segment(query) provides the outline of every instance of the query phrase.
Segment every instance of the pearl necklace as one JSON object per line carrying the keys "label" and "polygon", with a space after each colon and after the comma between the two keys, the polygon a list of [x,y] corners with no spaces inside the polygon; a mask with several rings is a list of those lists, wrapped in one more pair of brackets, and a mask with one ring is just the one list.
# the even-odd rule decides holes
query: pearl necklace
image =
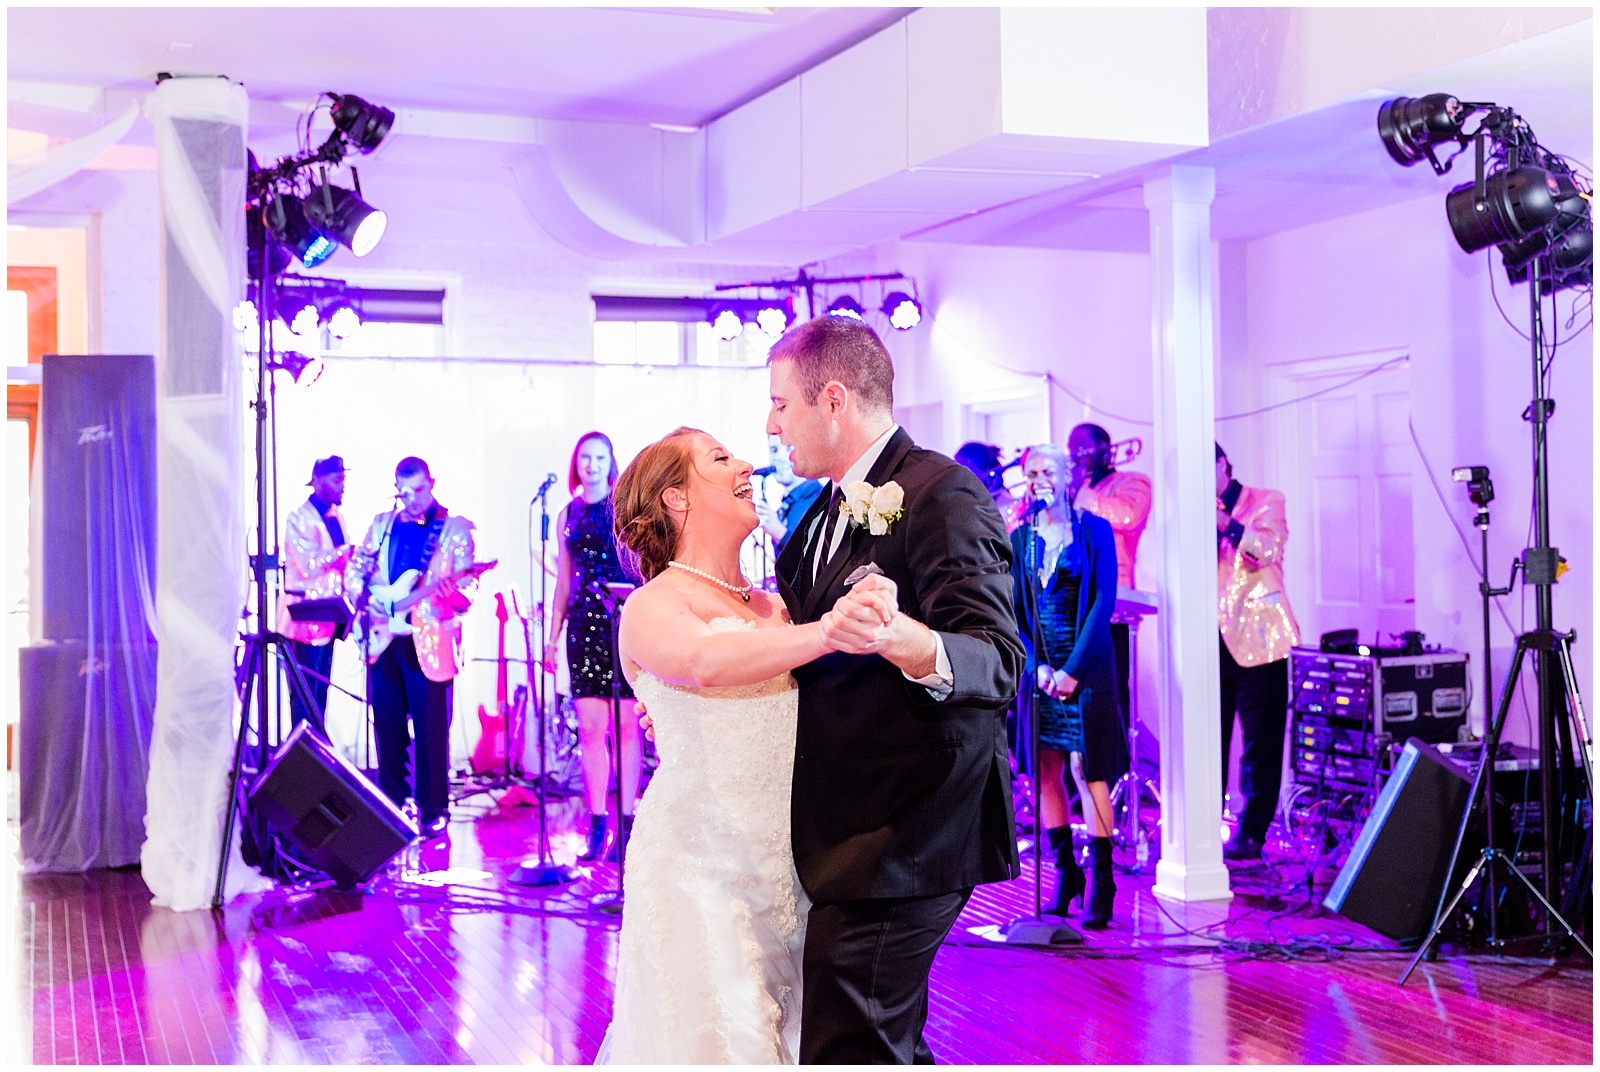
{"label": "pearl necklace", "polygon": [[737,595],[746,603],[750,602],[750,594],[754,585],[747,582],[741,586],[729,583],[714,575],[675,560],[669,560],[668,565],[681,570],[722,588],[732,594]]}

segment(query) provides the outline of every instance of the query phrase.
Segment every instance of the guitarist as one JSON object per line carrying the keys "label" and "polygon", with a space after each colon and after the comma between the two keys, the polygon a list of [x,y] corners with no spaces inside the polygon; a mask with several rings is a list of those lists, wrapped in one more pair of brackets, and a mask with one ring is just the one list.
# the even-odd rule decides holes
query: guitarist
{"label": "guitarist", "polygon": [[[398,463],[395,475],[397,508],[375,517],[352,564],[349,591],[360,591],[371,621],[362,641],[369,666],[368,689],[373,708],[378,751],[380,788],[398,805],[403,805],[409,789],[407,753],[415,734],[415,799],[424,836],[442,836],[448,819],[449,728],[452,710],[453,682],[461,663],[461,616],[469,609],[472,580],[458,583],[452,578],[474,564],[473,523],[450,512],[433,497],[434,480],[425,460],[408,456]],[[391,636],[382,608],[366,598],[374,585],[388,585],[410,569],[421,573],[416,590],[436,589],[410,609],[411,635]]]}

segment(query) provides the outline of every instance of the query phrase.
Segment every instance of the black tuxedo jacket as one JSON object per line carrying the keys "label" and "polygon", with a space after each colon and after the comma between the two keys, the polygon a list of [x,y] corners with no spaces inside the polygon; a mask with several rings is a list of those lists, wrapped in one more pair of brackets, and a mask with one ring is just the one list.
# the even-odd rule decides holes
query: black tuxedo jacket
{"label": "black tuxedo jacket", "polygon": [[882,657],[832,653],[793,671],[800,690],[792,811],[793,852],[801,881],[813,902],[936,895],[1019,874],[1004,719],[1017,691],[1025,654],[1014,624],[1009,540],[992,498],[971,472],[942,455],[918,448],[902,429],[893,435],[866,479],[876,487],[894,479],[904,490],[903,516],[881,537],[859,526],[848,529],[835,555],[812,579],[811,566],[829,500],[821,495],[795,529],[777,563],[780,590],[796,623],[816,621],[848,590],[843,582],[861,565],[873,561],[898,587],[899,609],[941,634],[952,672],[954,692],[941,702]]}

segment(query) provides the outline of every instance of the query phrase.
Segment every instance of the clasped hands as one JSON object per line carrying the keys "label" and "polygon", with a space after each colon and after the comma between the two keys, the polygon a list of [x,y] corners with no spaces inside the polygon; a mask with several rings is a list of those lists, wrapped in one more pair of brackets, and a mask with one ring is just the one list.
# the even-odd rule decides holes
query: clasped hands
{"label": "clasped hands", "polygon": [[898,641],[903,639],[906,619],[897,611],[897,584],[882,574],[870,574],[851,587],[820,620],[824,641],[831,650],[852,654],[884,654]]}
{"label": "clasped hands", "polygon": [[1065,672],[1040,663],[1037,669],[1037,688],[1048,697],[1067,702],[1076,691],[1079,684],[1078,680]]}

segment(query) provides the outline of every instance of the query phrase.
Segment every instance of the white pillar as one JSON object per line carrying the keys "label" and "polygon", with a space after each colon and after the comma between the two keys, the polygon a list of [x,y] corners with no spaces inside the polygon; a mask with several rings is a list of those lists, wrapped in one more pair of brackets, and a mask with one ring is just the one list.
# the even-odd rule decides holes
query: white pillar
{"label": "white pillar", "polygon": [[1209,212],[1214,193],[1214,172],[1208,167],[1175,166],[1143,187],[1151,237],[1156,535],[1158,539],[1158,682],[1162,816],[1161,854],[1154,893],[1184,901],[1224,900],[1231,897],[1219,837],[1222,803],[1216,567],[1212,294]]}

